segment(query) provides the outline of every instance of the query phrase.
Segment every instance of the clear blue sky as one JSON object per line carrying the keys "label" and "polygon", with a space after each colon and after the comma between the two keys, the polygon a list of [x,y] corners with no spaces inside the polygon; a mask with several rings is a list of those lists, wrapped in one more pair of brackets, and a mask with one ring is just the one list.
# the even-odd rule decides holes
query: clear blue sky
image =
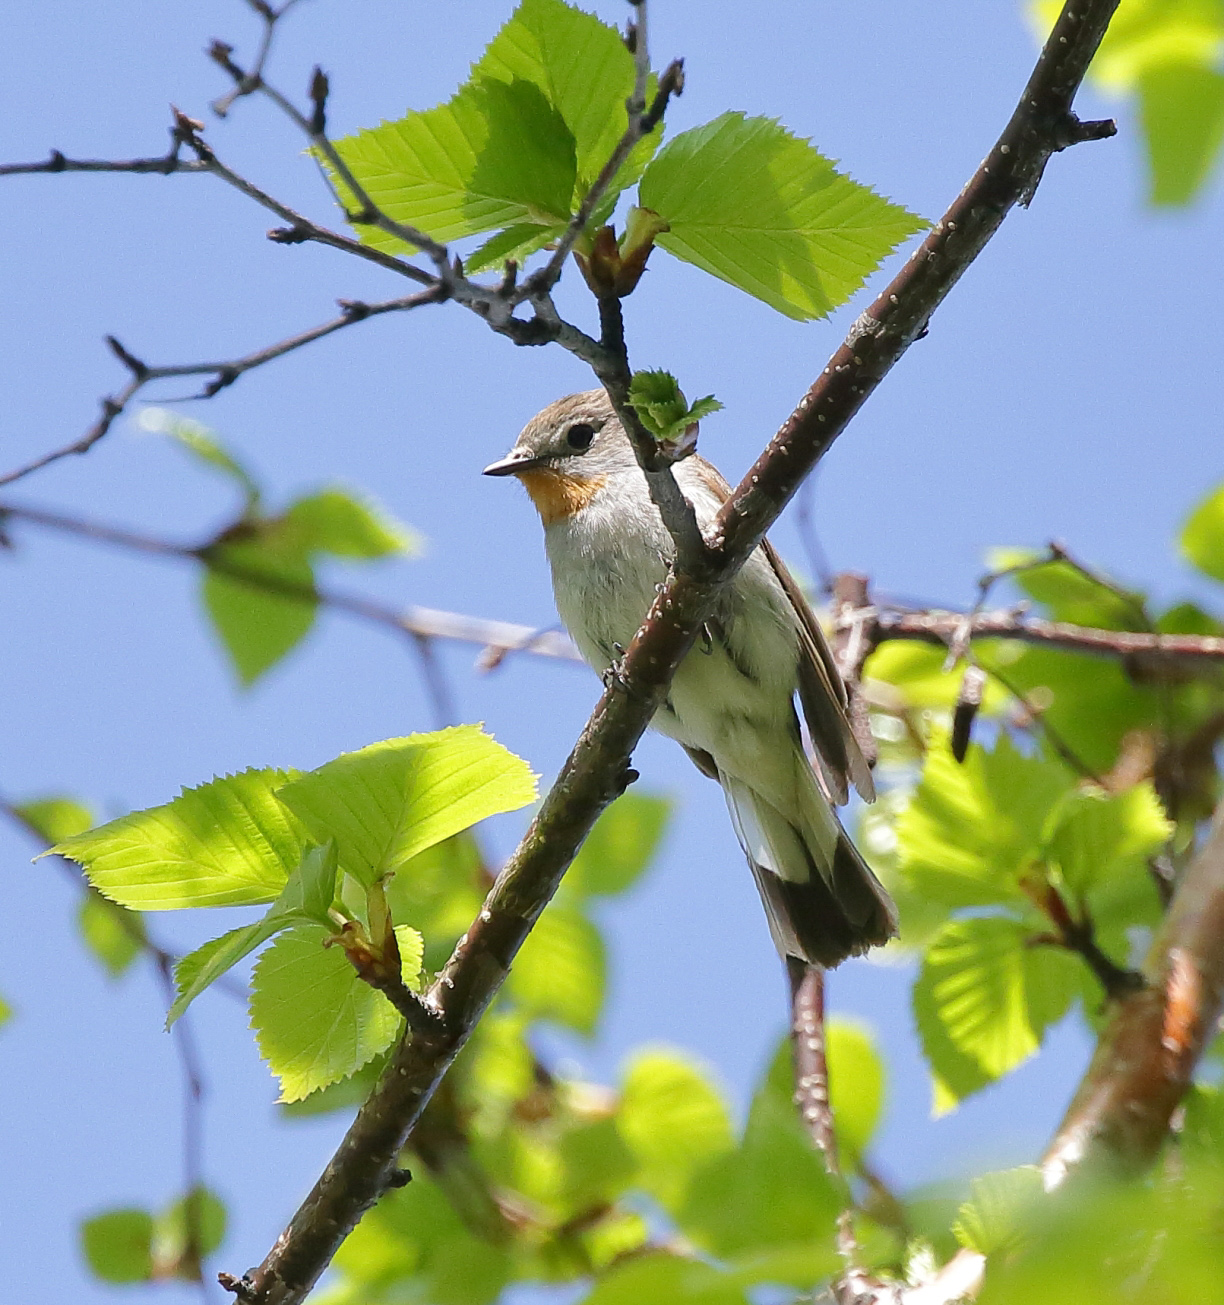
{"label": "clear blue sky", "polygon": [[[1016,213],[825,463],[815,498],[820,537],[834,567],[866,571],[881,592],[965,604],[987,546],[1064,540],[1103,567],[1168,599],[1193,590],[1170,541],[1185,510],[1222,476],[1221,184],[1190,212],[1156,216],[1143,208],[1141,151],[1124,105],[1120,137],[1054,158],[1031,211]],[[111,814],[169,799],[178,788],[248,764],[316,765],[339,751],[433,724],[411,655],[386,633],[326,614],[309,643],[249,694],[237,690],[199,615],[192,573],[22,528],[0,563],[0,792],[17,799],[65,790]],[[430,541],[426,556],[338,579],[387,599],[546,626],[555,620],[537,522],[522,494],[478,475],[542,404],[591,380],[558,349],[516,350],[456,306],[370,322],[256,373],[191,415],[214,426],[281,496],[336,478],[368,490]],[[1,470],[71,438],[92,420],[98,397],[123,379],[100,339],[109,331],[150,362],[190,361],[242,353],[329,316],[334,298],[389,297],[403,288],[329,250],[268,244],[269,217],[207,178],[70,176],[0,181],[3,260]],[[179,1184],[179,1085],[157,991],[143,969],[110,986],[75,939],[73,885],[11,830],[0,827],[0,860],[11,904],[0,986],[18,1016],[0,1035],[0,1257],[9,1287],[29,1302],[114,1300],[78,1267],[75,1221],[108,1205],[164,1203]],[[883,192],[934,219],[969,175],[1009,115],[1034,59],[1033,39],[1015,4],[761,1],[753,4],[654,2],[655,60],[686,56],[689,86],[668,117],[674,131],[734,108],[777,116]],[[288,201],[326,218],[327,201],[293,131],[264,104],[247,101],[223,124],[206,108],[224,81],[200,51],[216,35],[249,53],[256,26],[239,0],[56,2],[11,7],[0,52],[0,159],[151,154],[163,150],[170,101],[204,120],[221,156]],[[610,1011],[594,1044],[561,1043],[560,1053],[605,1078],[639,1041],[675,1041],[710,1060],[740,1104],[783,1023],[782,979],[718,793],[671,744],[650,739],[638,753],[643,787],[675,795],[677,811],[661,861],[645,887],[606,913],[616,969]],[[703,449],[734,481],[823,364],[865,297],[826,323],[801,326],[659,254],[626,310],[634,364],[673,369],[691,394],[717,393],[727,407],[703,432]],[[943,1121],[928,1121],[929,1083],[910,1029],[907,970],[855,962],[832,979],[832,1007],[872,1023],[890,1062],[892,1098],[878,1165],[902,1186],[1036,1154],[1082,1068],[1088,1043],[1072,1021],[1038,1060]],[[510,1],[310,0],[285,27],[272,75],[299,94],[315,61],[332,74],[332,126],[339,133],[445,99],[511,8]],[[198,1028],[208,1065],[207,1177],[230,1203],[232,1230],[220,1263],[237,1272],[258,1261],[330,1153],[343,1121],[282,1125],[239,1006],[217,995],[199,1002]],[[26,481],[10,494],[192,542],[233,509],[223,487],[123,421],[91,454]],[[597,695],[598,681],[582,669],[518,659],[486,678],[473,674],[471,648],[443,653],[464,720],[480,720],[547,777],[561,761]],[[215,917],[156,922],[183,946],[221,928]],[[803,568],[796,530],[784,520],[774,537]],[[505,818],[491,836],[506,851],[522,824]],[[572,286],[563,304],[583,321],[591,312]],[[622,21],[620,0],[599,0],[600,15]],[[1116,109],[1086,92],[1085,116]]]}

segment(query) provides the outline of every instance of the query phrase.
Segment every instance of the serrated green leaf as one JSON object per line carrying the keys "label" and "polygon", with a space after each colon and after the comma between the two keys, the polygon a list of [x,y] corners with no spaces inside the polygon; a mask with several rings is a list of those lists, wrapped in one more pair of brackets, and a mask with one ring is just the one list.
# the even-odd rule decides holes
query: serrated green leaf
{"label": "serrated green leaf", "polygon": [[671,803],[668,799],[627,792],[616,800],[600,817],[576,857],[563,882],[565,891],[583,896],[608,896],[623,893],[635,884],[654,858],[670,815]]}
{"label": "serrated green leaf", "polygon": [[[635,66],[619,32],[590,14],[558,0],[523,0],[471,71],[474,79],[522,80],[535,84],[563,119],[575,142],[577,173],[573,200],[576,205],[604,166],[627,127],[626,101],[634,88]],[[658,129],[638,145],[612,185],[612,197],[636,180],[659,142],[662,129]]]}
{"label": "serrated green leaf", "polygon": [[1015,1168],[983,1175],[972,1180],[970,1200],[961,1205],[952,1230],[961,1246],[988,1256],[1000,1254],[1017,1248],[1022,1240],[1022,1228],[1026,1215],[1043,1194],[1042,1172],[1035,1165]]}
{"label": "serrated green leaf", "polygon": [[655,241],[669,252],[750,293],[790,317],[801,320],[825,316],[854,293],[894,247],[926,223],[835,170],[834,164],[774,120],[727,112],[711,122],[673,138],[648,165],[641,180],[638,202],[666,219],[670,229]]}
{"label": "serrated green leaf", "polygon": [[176,1201],[156,1218],[153,1229],[152,1252],[159,1277],[177,1276],[196,1281],[199,1269],[198,1259],[216,1251],[224,1240],[228,1220],[225,1207],[216,1194],[205,1188],[200,1187]]}
{"label": "serrated green leaf", "polygon": [[1018,879],[1038,856],[1048,814],[1071,787],[1071,776],[1059,763],[1023,756],[1003,733],[992,752],[972,748],[963,764],[956,763],[943,732],[933,732],[920,784],[897,822],[900,871],[913,891],[955,907],[1025,902]]}
{"label": "serrated green leaf", "polygon": [[707,396],[689,405],[675,377],[663,370],[634,372],[629,389],[629,401],[648,430],[660,440],[669,441],[679,439],[689,428],[706,416],[721,409],[723,405],[712,396]]}
{"label": "serrated green leaf", "polygon": [[559,238],[565,229],[564,223],[551,227],[544,227],[534,224],[520,224],[498,232],[480,246],[463,261],[468,273],[476,273],[492,267],[499,267],[512,259],[521,265],[527,257]]}
{"label": "serrated green leaf", "polygon": [[514,962],[504,989],[517,1007],[535,1019],[551,1019],[588,1036],[593,1034],[602,1008],[606,979],[606,957],[603,941],[596,927],[581,913],[556,902],[540,916]]}
{"label": "serrated green leaf", "polygon": [[685,1305],[749,1305],[744,1289],[732,1276],[700,1260],[681,1257],[659,1249],[619,1263],[599,1278],[590,1294],[583,1299],[582,1305],[661,1305],[679,1302]]}
{"label": "serrated green leaf", "polygon": [[414,532],[349,492],[332,486],[297,500],[287,509],[282,520],[285,529],[294,533],[302,549],[308,553],[322,552],[345,558],[368,559],[419,551],[419,538]]}
{"label": "serrated green leaf", "polygon": [[1048,842],[1047,856],[1058,869],[1069,888],[1082,897],[1105,878],[1137,873],[1146,876],[1148,860],[1163,851],[1173,831],[1151,783],[1147,781],[1112,797],[1097,790],[1079,790],[1067,797]]}
{"label": "serrated green leaf", "polygon": [[[218,563],[252,576],[250,582],[210,567],[202,578],[201,593],[204,606],[242,684],[247,687],[294,649],[307,636],[315,620],[317,601],[314,597],[314,571],[307,556],[270,523],[243,542],[217,545],[212,552]],[[284,586],[287,592],[278,592],[276,586]]]}
{"label": "serrated green leaf", "polygon": [[332,905],[337,868],[335,845],[330,841],[325,845],[308,848],[300,866],[293,871],[280,895],[259,921],[233,930],[204,944],[180,960],[175,968],[176,997],[168,1012],[166,1026],[171,1027],[197,996],[235,965],[282,930],[298,924],[317,923],[335,931],[327,913]]}
{"label": "serrated green leaf", "polygon": [[1182,554],[1198,569],[1214,579],[1224,582],[1224,483],[1203,499],[1190,515],[1182,529],[1180,542]]}
{"label": "serrated green leaf", "polygon": [[844,1019],[836,1019],[826,1022],[826,1055],[828,1067],[830,1101],[839,1148],[850,1164],[855,1164],[865,1157],[883,1111],[885,1095],[885,1077],[884,1068],[870,1033],[865,1027]]}
{"label": "serrated green leaf", "polygon": [[112,978],[118,978],[140,953],[145,935],[143,923],[139,916],[117,903],[109,900],[91,888],[82,899],[78,915],[78,925],[84,942]]}
{"label": "serrated green leaf", "polygon": [[153,1265],[151,1246],[153,1231],[153,1218],[143,1209],[127,1208],[109,1211],[82,1222],[80,1230],[83,1254],[93,1274],[104,1282],[119,1284],[149,1281]]}
{"label": "serrated green leaf", "polygon": [[658,1200],[664,1209],[674,1213],[682,1204],[695,1172],[733,1148],[732,1126],[726,1100],[711,1080],[692,1060],[672,1051],[644,1050],[636,1054],[625,1071],[617,1125],[640,1165],[638,1184]]}
{"label": "serrated green leaf", "polygon": [[166,910],[190,907],[262,904],[275,900],[299,862],[307,844],[306,830],[273,794],[297,772],[265,769],[249,770],[188,789],[170,803],[131,814],[61,842],[49,850],[82,865],[91,883],[104,895],[135,910]]}
{"label": "serrated green leaf", "polygon": [[1055,948],[1028,946],[1032,930],[1010,918],[990,917],[950,921],[930,944],[913,991],[913,1009],[924,1052],[932,1070],[935,1092],[933,1111],[937,1116],[953,1108],[959,1101],[1010,1071],[1036,1052],[1047,1027],[1064,1017],[1073,999],[1083,991],[1084,978],[1076,958]]}
{"label": "serrated green leaf", "polygon": [[459,726],[435,732],[388,740],[348,753],[290,782],[276,796],[320,839],[335,838],[340,868],[368,887],[385,874],[399,871],[418,853],[493,814],[517,809],[536,798],[535,778],[526,764],[475,726]]}
{"label": "serrated green leaf", "polygon": [[406,925],[395,925],[394,930],[401,961],[401,976],[405,985],[411,990],[419,992],[421,987],[421,974],[424,956],[424,941],[422,935],[415,929]]}
{"label": "serrated green leaf", "polygon": [[295,1101],[354,1072],[391,1045],[398,1033],[402,1020],[385,996],[359,979],[341,948],[322,945],[330,935],[322,926],[304,925],[283,932],[256,962],[249,1010],[262,1056],[281,1083],[281,1100]]}
{"label": "serrated green leaf", "polygon": [[738,1148],[697,1173],[677,1221],[683,1232],[699,1246],[722,1259],[754,1258],[768,1251],[794,1250],[797,1254],[780,1258],[777,1269],[787,1264],[797,1276],[785,1279],[788,1285],[809,1289],[837,1265],[833,1228],[846,1196],[826,1171],[822,1157],[816,1152],[802,1127],[793,1102],[793,1080],[788,1043],[783,1042],[753,1100],[744,1136]]}
{"label": "serrated green leaf", "polygon": [[[526,224],[553,228],[568,221],[576,174],[573,138],[563,119],[535,84],[521,79],[508,82],[489,79],[464,85],[449,102],[334,142],[337,150],[374,203],[390,218],[412,226],[441,242],[496,229]],[[401,251],[405,243],[371,226],[359,227],[363,241],[382,249]]]}
{"label": "serrated green leaf", "polygon": [[48,843],[53,844],[64,841],[91,828],[95,819],[88,807],[72,798],[59,796],[31,800],[16,805],[15,809],[21,818],[25,822]]}
{"label": "serrated green leaf", "polygon": [[220,472],[238,487],[247,503],[248,510],[253,510],[260,502],[262,491],[252,476],[228,450],[208,427],[163,408],[150,407],[142,410],[138,418],[139,425],[145,430],[167,436],[210,469]]}

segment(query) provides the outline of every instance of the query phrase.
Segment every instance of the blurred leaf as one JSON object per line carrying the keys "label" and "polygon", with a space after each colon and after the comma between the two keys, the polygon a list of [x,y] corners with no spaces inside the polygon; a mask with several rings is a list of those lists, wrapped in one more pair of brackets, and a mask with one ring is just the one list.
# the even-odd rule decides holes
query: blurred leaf
{"label": "blurred leaf", "polygon": [[140,953],[145,935],[143,922],[139,916],[117,903],[105,898],[91,887],[81,900],[78,916],[78,923],[84,942],[112,978],[118,978]]}
{"label": "blurred leaf", "polygon": [[255,964],[250,1006],[251,1020],[262,1055],[280,1081],[282,1100],[293,1101],[354,1072],[390,1045],[399,1031],[401,1018],[384,995],[359,979],[341,948],[322,946],[330,934],[320,926],[298,926],[280,935]]}
{"label": "blurred leaf", "polygon": [[[572,204],[577,205],[612,154],[627,125],[625,103],[635,87],[635,63],[617,29],[560,0],[523,0],[471,71],[473,79],[496,79],[510,84],[516,79],[535,84],[558,112],[573,136],[577,171]],[[636,180],[662,137],[659,127],[634,149],[612,185],[610,199]]]}
{"label": "blurred leaf", "polygon": [[154,1226],[152,1216],[145,1210],[128,1208],[109,1211],[82,1222],[80,1231],[83,1253],[93,1274],[102,1281],[118,1284],[149,1281],[153,1265],[151,1247]]}
{"label": "blurred leaf", "polygon": [[1146,781],[1112,797],[1097,790],[1080,789],[1068,796],[1048,843],[1047,856],[1056,865],[1068,887],[1082,898],[1104,878],[1137,873],[1146,877],[1148,861],[1163,850],[1174,831],[1150,782]]}
{"label": "blurred leaf", "polygon": [[566,891],[586,896],[616,895],[628,890],[643,873],[657,852],[671,809],[671,803],[664,798],[636,794],[631,792],[623,795],[604,811],[578,853],[563,882]]}
{"label": "blurred leaf", "polygon": [[1170,64],[1147,71],[1138,82],[1141,121],[1147,148],[1150,180],[1149,201],[1157,207],[1187,206],[1202,189],[1219,157],[1224,137],[1224,75],[1214,68],[1189,64]]}
{"label": "blurred leaf", "polygon": [[666,144],[646,168],[640,184],[639,204],[659,214],[670,226],[655,242],[672,254],[748,292],[788,316],[800,320],[824,316],[851,296],[895,246],[927,224],[835,170],[833,163],[772,119],[725,113],[704,126],[681,133]]}
{"label": "blurred leaf", "polygon": [[[292,541],[285,541],[274,528],[260,529],[245,541],[214,545],[211,555],[219,561],[255,578],[250,583],[210,567],[203,575],[201,592],[204,605],[242,684],[248,686],[295,648],[312,628],[317,608],[313,567]],[[285,586],[289,592],[276,592],[276,586]]]}
{"label": "blurred leaf", "polygon": [[494,814],[519,808],[536,798],[536,782],[528,765],[475,726],[466,725],[377,743],[340,757],[289,782],[276,796],[321,839],[335,838],[341,869],[368,887],[389,872],[402,871],[409,860],[423,850]]}
{"label": "blurred leaf", "polygon": [[516,1103],[528,1097],[534,1085],[534,1058],[526,1040],[528,1017],[523,1012],[496,1008],[480,1021],[456,1063],[455,1071],[465,1110],[469,1112],[473,1129],[490,1137],[500,1131]]}
{"label": "blurred leaf", "polygon": [[[490,79],[465,84],[448,102],[336,141],[335,147],[374,203],[391,219],[415,227],[441,242],[496,229],[531,224],[552,229],[567,222],[576,180],[574,139],[564,120],[537,86],[526,80],[501,81]],[[358,226],[363,242],[391,252],[406,249],[405,243],[371,225]]]}
{"label": "blurred leaf", "polygon": [[953,757],[944,732],[932,733],[921,781],[897,823],[901,873],[915,893],[958,907],[1026,901],[1019,887],[1019,877],[1039,854],[1046,817],[1070,786],[1070,775],[1059,763],[1023,756],[1005,734],[1000,734],[993,752],[974,747],[961,765]]}
{"label": "blurred leaf", "polygon": [[411,553],[419,550],[419,538],[414,532],[347,492],[334,487],[328,487],[314,494],[297,500],[288,508],[282,520],[286,530],[294,533],[303,549],[310,553],[321,552],[344,558],[368,560],[399,553]]}
{"label": "blurred leaf", "polygon": [[259,921],[230,931],[206,943],[181,959],[174,969],[176,996],[168,1012],[166,1026],[172,1026],[197,996],[236,964],[279,932],[296,924],[318,923],[335,932],[327,913],[333,900],[336,871],[335,845],[330,840],[325,846],[309,848],[301,866],[294,870],[278,898]]}
{"label": "blurred leaf", "polygon": [[1068,562],[1057,560],[1027,571],[1015,577],[1014,582],[1023,592],[1043,605],[1051,619],[1092,627],[1118,630],[1144,628],[1144,595],[1137,591],[1123,590],[1119,593],[1089,577]]}
{"label": "blurred leaf", "polygon": [[869,1030],[842,1018],[826,1022],[826,1057],[828,1066],[830,1099],[839,1147],[850,1164],[855,1164],[865,1156],[882,1114],[885,1097],[885,1071]]}
{"label": "blurred leaf", "polygon": [[[945,672],[946,649],[903,640],[888,640],[878,646],[868,659],[864,672],[867,678],[892,685],[901,689],[906,707],[951,709],[956,704],[964,673],[963,667]],[[997,713],[1009,697],[994,680],[988,680],[984,691],[982,713],[989,715]]]}
{"label": "blurred leaf", "polygon": [[558,1149],[562,1168],[561,1197],[567,1208],[578,1214],[613,1202],[622,1194],[636,1174],[637,1166],[635,1158],[622,1136],[613,1117],[582,1120],[563,1131],[558,1140]]}
{"label": "blurred leaf", "polygon": [[189,907],[261,904],[275,900],[301,859],[307,843],[306,830],[273,794],[297,772],[270,769],[242,771],[181,792],[171,803],[133,813],[58,843],[51,851],[81,865],[93,885],[106,896],[136,910],[167,910]]}
{"label": "blurred leaf", "polygon": [[3,1027],[12,1017],[13,1013],[13,1009],[9,1003],[0,996],[0,1027]]}
{"label": "blurred leaf", "polygon": [[834,1242],[834,1225],[846,1195],[828,1173],[802,1127],[794,1103],[789,1044],[784,1041],[753,1101],[744,1135],[738,1149],[714,1161],[694,1178],[686,1205],[676,1218],[682,1231],[703,1249],[729,1262],[743,1256],[753,1260],[771,1251],[790,1251],[775,1263],[776,1280],[807,1290],[840,1265]]}
{"label": "blurred leaf", "polygon": [[629,402],[646,428],[659,440],[674,441],[684,436],[689,427],[711,414],[722,409],[723,405],[711,395],[697,400],[690,406],[674,376],[663,370],[634,372],[629,389]]}
{"label": "blurred leaf", "polygon": [[583,1305],[660,1305],[681,1302],[685,1305],[749,1305],[742,1287],[731,1276],[700,1260],[684,1258],[662,1251],[653,1251],[620,1263],[599,1278],[590,1294],[584,1298]]}
{"label": "blurred leaf", "polygon": [[30,801],[15,805],[18,815],[49,844],[56,844],[89,830],[95,821],[90,809],[73,798],[54,796]]}
{"label": "blurred leaf", "polygon": [[1035,1165],[1022,1167],[986,1174],[971,1181],[971,1199],[960,1206],[953,1231],[961,1246],[989,1256],[1015,1249],[1021,1242],[1021,1226],[1026,1214],[1043,1193],[1042,1173]]}
{"label": "blurred leaf", "polygon": [[1214,579],[1224,582],[1224,485],[1221,485],[1206,497],[1193,511],[1183,527],[1180,539],[1182,554],[1198,569]]}
{"label": "blurred leaf", "polygon": [[540,916],[514,962],[505,986],[506,995],[532,1019],[551,1019],[590,1037],[594,1032],[602,1006],[606,979],[606,957],[603,941],[596,927],[580,912],[555,902]]}
{"label": "blurred leaf", "polygon": [[488,884],[478,845],[470,833],[462,832],[418,853],[403,865],[384,887],[392,918],[411,922],[426,938],[426,966],[431,969],[440,969],[456,940],[466,930],[481,907]]}
{"label": "blurred leaf", "polygon": [[245,499],[249,511],[257,507],[261,498],[261,490],[252,476],[228,450],[208,427],[163,408],[148,407],[141,410],[137,420],[142,429],[167,436],[209,468],[220,472],[235,484]]}
{"label": "blurred leaf", "polygon": [[191,1280],[195,1279],[198,1265],[188,1253],[191,1248],[193,1225],[197,1243],[194,1248],[201,1259],[216,1251],[224,1240],[227,1222],[226,1207],[214,1193],[202,1187],[175,1202],[155,1220],[152,1241],[152,1253],[159,1275],[173,1274]]}
{"label": "blurred leaf", "polygon": [[912,997],[915,1020],[934,1079],[933,1114],[944,1114],[961,1100],[1018,1066],[1038,1049],[1046,1028],[1065,1016],[1073,999],[1083,991],[1085,976],[1076,957],[1057,948],[1028,946],[1032,930],[1014,920],[998,917],[955,920],[947,924],[928,948]]}
{"label": "blurred leaf", "polygon": [[1219,1164],[1224,1156],[1224,1093],[1218,1085],[1195,1083],[1184,1099],[1184,1121],[1180,1136],[1180,1144],[1190,1156]]}
{"label": "blurred leaf", "polygon": [[639,1051],[626,1068],[617,1123],[641,1168],[638,1183],[672,1214],[679,1209],[696,1171],[734,1147],[729,1109],[721,1092],[697,1065],[679,1053],[661,1049]]}

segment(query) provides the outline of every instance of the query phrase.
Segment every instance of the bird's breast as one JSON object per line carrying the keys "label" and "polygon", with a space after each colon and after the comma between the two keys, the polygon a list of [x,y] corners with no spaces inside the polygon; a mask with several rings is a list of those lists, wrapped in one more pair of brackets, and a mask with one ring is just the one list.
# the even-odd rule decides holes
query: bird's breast
{"label": "bird's breast", "polygon": [[519,477],[546,527],[570,517],[586,508],[606,483],[608,477],[600,475],[582,478],[552,468],[540,468],[520,473]]}

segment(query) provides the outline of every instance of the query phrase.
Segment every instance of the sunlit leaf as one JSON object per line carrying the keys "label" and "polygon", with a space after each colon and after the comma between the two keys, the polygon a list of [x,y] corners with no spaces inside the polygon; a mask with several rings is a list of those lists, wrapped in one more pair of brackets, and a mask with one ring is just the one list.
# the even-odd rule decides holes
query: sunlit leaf
{"label": "sunlit leaf", "polygon": [[647,167],[639,189],[639,204],[659,214],[670,226],[656,241],[665,250],[752,294],[788,316],[801,320],[825,316],[855,292],[897,244],[926,225],[921,220],[835,170],[834,164],[773,120],[726,112],[708,124],[680,134],[665,145]]}
{"label": "sunlit leaf", "polygon": [[55,844],[87,831],[94,823],[94,816],[87,806],[69,797],[54,796],[16,804],[15,809],[19,816],[41,837],[48,843]]}
{"label": "sunlit leaf", "polygon": [[1181,549],[1185,557],[1202,572],[1224,583],[1224,484],[1208,494],[1193,511],[1184,525],[1180,538]]}
{"label": "sunlit leaf", "polygon": [[838,1019],[826,1023],[826,1055],[828,1067],[830,1100],[839,1148],[851,1163],[864,1158],[884,1108],[885,1080],[884,1068],[868,1029],[849,1021]]}
{"label": "sunlit leaf", "polygon": [[141,952],[145,934],[144,926],[140,917],[126,908],[91,889],[82,899],[78,915],[78,924],[83,940],[112,978],[120,976]]}
{"label": "sunlit leaf", "polygon": [[295,534],[304,550],[311,553],[321,552],[344,558],[370,560],[394,554],[415,552],[419,549],[419,539],[415,533],[350,492],[331,487],[295,501],[286,511],[282,519],[285,529]]}
{"label": "sunlit leaf", "polygon": [[606,977],[606,959],[603,941],[597,929],[583,914],[556,902],[541,915],[513,964],[504,990],[517,1006],[533,1018],[550,1019],[589,1036],[594,1032],[602,1006]]}
{"label": "sunlit leaf", "polygon": [[700,1260],[680,1257],[664,1251],[655,1251],[626,1260],[600,1277],[590,1294],[583,1298],[582,1305],[660,1305],[676,1302],[686,1305],[749,1305],[743,1286],[731,1276]]}
{"label": "sunlit leaf", "polygon": [[204,1188],[197,1188],[192,1193],[176,1201],[155,1219],[152,1242],[153,1258],[160,1274],[172,1273],[195,1281],[199,1265],[195,1257],[207,1256],[217,1250],[224,1239],[227,1222],[226,1207],[214,1193]]}
{"label": "sunlit leaf", "polygon": [[671,810],[671,803],[666,799],[629,792],[621,796],[602,814],[584,843],[563,881],[566,892],[592,896],[614,895],[627,891],[636,882],[655,856]]}
{"label": "sunlit leaf", "polygon": [[308,839],[304,827],[273,795],[295,772],[266,769],[245,771],[187,790],[168,804],[128,815],[56,844],[52,851],[82,865],[93,885],[105,895],[135,910],[165,910],[189,907],[261,904],[275,900],[301,859]]}
{"label": "sunlit leaf", "polygon": [[208,427],[163,408],[147,407],[142,410],[137,419],[140,426],[145,430],[167,436],[209,468],[222,474],[237,486],[246,501],[249,510],[254,509],[260,501],[261,491],[253,476],[230,452]]}
{"label": "sunlit leaf", "polygon": [[120,1284],[149,1281],[153,1266],[152,1253],[153,1219],[147,1210],[129,1208],[109,1211],[86,1220],[81,1225],[81,1240],[84,1256],[93,1274],[104,1282]]}
{"label": "sunlit leaf", "polygon": [[960,1207],[952,1230],[962,1246],[988,1256],[1016,1248],[1021,1238],[1021,1227],[1025,1214],[1043,1193],[1041,1172],[1036,1166],[1023,1166],[1018,1168],[986,1174],[974,1179],[971,1184],[971,1198]]}

